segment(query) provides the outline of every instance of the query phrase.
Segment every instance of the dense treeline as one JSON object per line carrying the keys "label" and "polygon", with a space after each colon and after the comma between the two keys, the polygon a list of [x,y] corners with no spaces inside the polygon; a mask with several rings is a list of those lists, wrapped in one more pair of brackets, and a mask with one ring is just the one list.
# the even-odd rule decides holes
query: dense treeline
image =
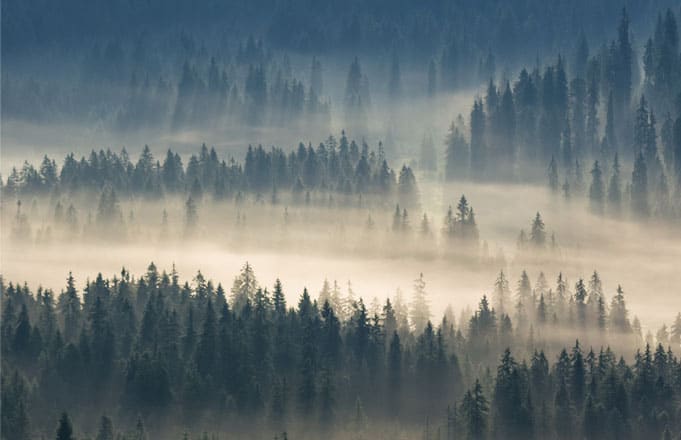
{"label": "dense treeline", "polygon": [[[287,56],[276,58],[262,47],[262,43],[251,38],[246,41],[233,58],[221,61],[192,46],[184,56],[183,61],[162,63],[158,56],[149,53],[154,49],[136,46],[129,52],[118,42],[93,47],[79,64],[80,72],[78,81],[45,79],[18,72],[3,75],[2,84],[4,95],[2,107],[7,118],[40,122],[97,121],[114,130],[128,132],[151,127],[158,127],[178,130],[189,127],[206,129],[244,124],[251,126],[295,126],[304,122],[328,130],[330,119],[330,102],[321,94],[321,62],[314,57],[309,75],[294,74]],[[318,80],[308,81],[310,74]]]}
{"label": "dense treeline", "polygon": [[[226,40],[230,37],[259,32],[272,44],[293,51],[324,51],[361,50],[372,52],[398,49],[429,56],[444,42],[457,43],[460,53],[469,48],[485,51],[492,48],[511,60],[529,53],[548,52],[564,48],[570,35],[582,29],[595,37],[604,37],[603,22],[617,13],[623,3],[611,0],[597,3],[582,1],[566,4],[556,1],[547,3],[534,0],[515,1],[512,5],[496,0],[490,0],[473,5],[464,1],[390,4],[377,1],[365,2],[328,2],[320,5],[297,1],[283,4],[268,0],[258,2],[234,1],[221,3],[176,1],[170,2],[152,1],[140,4],[76,1],[66,9],[35,2],[10,1],[3,4],[3,51],[14,56],[20,51],[56,43],[58,47],[80,47],[83,40],[124,39],[183,30],[197,40]],[[647,28],[651,26],[650,18],[661,8],[679,5],[666,0],[658,0],[642,3],[634,2],[630,4],[637,27]],[[70,14],[73,10],[81,11],[78,15]]]}
{"label": "dense treeline", "polygon": [[[622,290],[619,286],[608,308],[599,274],[577,282],[573,289],[561,273],[553,290],[541,272],[534,287],[523,270],[513,299],[507,275],[499,273],[490,299],[483,297],[474,313],[464,311],[457,320],[449,307],[440,321],[433,321],[423,274],[414,281],[412,302],[400,294],[372,307],[355,297],[351,287],[325,282],[316,300],[305,289],[294,306],[288,304],[279,280],[270,291],[258,283],[252,267],[246,264],[228,292],[198,273],[191,282],[181,283],[175,270],[161,273],[152,263],[145,274],[137,279],[125,270],[109,280],[99,275],[79,293],[72,275],[59,295],[48,289],[30,290],[26,285],[2,284],[3,439],[22,440],[38,435],[51,436],[60,413],[66,410],[58,429],[110,439],[115,431],[137,440],[147,430],[155,437],[180,438],[182,432],[227,431],[264,439],[285,431],[291,439],[344,433],[355,438],[387,438],[392,430],[419,433],[429,439],[540,438],[669,438],[680,430],[677,399],[680,392],[681,364],[667,345],[678,347],[681,340],[681,316],[670,331],[664,326],[657,334],[657,350],[646,344],[630,364],[604,345],[609,340],[627,356],[643,342],[639,320],[630,321]],[[603,349],[589,349],[587,343],[603,345]]]}
{"label": "dense treeline", "polygon": [[[599,41],[606,37],[602,23],[616,15],[621,5],[616,1],[564,5],[554,0],[549,7],[535,0],[516,1],[511,7],[497,0],[478,4],[403,3],[389,6],[378,2],[312,6],[302,2],[263,2],[256,7],[249,3],[231,1],[218,6],[208,2],[148,2],[142,6],[116,2],[104,5],[74,3],[70,8],[56,9],[39,2],[3,2],[2,48],[6,63],[2,78],[4,118],[28,121],[97,123],[122,132],[144,128],[208,128],[247,125],[294,126],[301,123],[329,124],[331,87],[321,89],[321,62],[313,56],[325,54],[324,78],[336,85],[346,72],[335,65],[339,59],[347,66],[353,55],[371,61],[370,66],[378,71],[373,83],[390,85],[377,91],[394,98],[392,59],[401,60],[404,71],[410,73],[410,80],[406,85],[410,96],[423,97],[476,85],[495,74],[531,61],[535,55],[572,50],[574,35],[582,29],[589,39]],[[650,18],[658,11],[674,4],[669,0],[655,0],[644,5],[630,4],[636,30],[643,34],[654,26]],[[35,67],[44,55],[55,64],[49,75]],[[672,65],[664,68],[673,73]]]}
{"label": "dense treeline", "polygon": [[[633,46],[627,11],[623,11],[618,26],[616,39],[593,52],[583,34],[578,41],[572,61],[559,56],[556,63],[543,69],[522,70],[513,85],[508,81],[498,85],[491,79],[484,99],[476,99],[471,112],[467,140],[461,118],[452,124],[447,141],[446,177],[450,179],[463,178],[490,180],[548,178],[550,188],[567,196],[589,194],[594,211],[620,213],[628,206],[636,217],[654,216],[665,218],[678,216],[681,205],[681,58],[676,15],[668,9],[657,21],[653,37],[647,41],[644,54],[638,54]],[[639,79],[637,74],[639,57],[644,67],[644,77]],[[623,174],[633,169],[628,184]],[[585,176],[591,173],[591,184]],[[657,117],[663,122],[658,128]]]}
{"label": "dense treeline", "polygon": [[145,146],[137,162],[133,163],[125,150],[118,154],[109,150],[92,151],[88,158],[77,159],[74,154],[67,155],[60,170],[54,160],[45,156],[38,169],[27,161],[20,170],[13,168],[2,189],[4,197],[69,194],[86,190],[103,191],[113,197],[126,195],[159,198],[166,194],[185,194],[197,200],[206,195],[216,199],[241,198],[248,194],[263,196],[270,195],[275,199],[278,193],[290,193],[301,195],[312,192],[353,195],[376,196],[391,204],[397,199],[403,206],[417,206],[419,197],[415,176],[410,167],[405,165],[397,173],[389,167],[380,143],[377,150],[370,150],[368,144],[349,140],[344,132],[338,140],[332,136],[317,146],[299,144],[298,149],[287,153],[279,148],[248,147],[243,164],[232,158],[227,161],[219,159],[214,148],[209,148],[204,144],[197,155],[193,153],[184,167],[180,155],[168,150],[162,162],[154,157],[149,147]]}

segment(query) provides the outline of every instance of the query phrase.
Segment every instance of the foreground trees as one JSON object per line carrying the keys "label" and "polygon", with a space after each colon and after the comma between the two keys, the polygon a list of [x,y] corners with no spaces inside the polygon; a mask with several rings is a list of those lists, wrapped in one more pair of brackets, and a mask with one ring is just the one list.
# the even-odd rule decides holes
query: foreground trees
{"label": "foreground trees", "polygon": [[677,432],[680,427],[673,408],[681,393],[681,364],[672,351],[661,344],[681,339],[681,326],[658,332],[659,347],[645,345],[630,364],[604,344],[620,348],[627,357],[632,346],[643,345],[639,322],[631,322],[621,287],[607,310],[602,285],[596,272],[587,283],[579,279],[572,294],[565,276],[559,275],[555,290],[549,288],[542,273],[533,289],[527,273],[521,275],[514,309],[506,277],[502,272],[497,281],[499,309],[484,297],[473,315],[462,314],[457,324],[450,309],[438,325],[432,324],[423,274],[414,283],[414,302],[409,307],[399,295],[382,307],[368,306],[327,283],[316,301],[305,289],[294,308],[287,305],[282,285],[278,281],[271,292],[258,284],[252,267],[247,264],[234,282],[231,296],[200,274],[182,285],[176,272],[161,272],[152,264],[145,275],[137,279],[125,270],[111,280],[98,276],[87,284],[80,299],[72,276],[56,302],[52,291],[3,284],[3,314],[2,439],[22,439],[41,434],[51,436],[58,418],[57,439],[80,438],[86,433],[108,440],[118,434],[136,439],[148,431],[154,437],[181,438],[181,432],[220,431],[267,437],[286,431],[289,438],[305,438],[304,432],[323,432],[332,437],[349,429],[383,438],[396,417],[406,432],[413,432],[438,430],[452,438],[603,438],[604,433],[626,432],[630,438],[661,438],[664,431]]}

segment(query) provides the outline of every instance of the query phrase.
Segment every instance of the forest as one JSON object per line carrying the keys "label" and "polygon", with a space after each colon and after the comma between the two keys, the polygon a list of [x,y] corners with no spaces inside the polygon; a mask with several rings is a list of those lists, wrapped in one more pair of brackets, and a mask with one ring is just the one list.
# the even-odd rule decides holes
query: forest
{"label": "forest", "polygon": [[177,0],[133,2],[117,0],[8,0],[1,2],[0,83],[0,440],[273,440],[530,440],[681,440],[681,291],[677,281],[681,258],[681,9],[678,1],[440,0],[413,1]]}
{"label": "forest", "polygon": [[231,435],[279,438],[315,438],[320,435],[344,438],[393,438],[401,429],[426,439],[535,438],[672,438],[679,430],[674,408],[680,392],[681,364],[671,348],[681,343],[681,313],[672,323],[644,336],[638,319],[630,316],[622,287],[618,285],[608,300],[598,272],[572,285],[561,272],[552,284],[542,271],[533,283],[525,270],[514,283],[502,270],[493,284],[490,297],[483,296],[475,310],[462,310],[458,317],[450,305],[439,318],[431,311],[426,279],[420,273],[408,298],[399,291],[391,298],[366,304],[347,287],[325,280],[317,294],[305,289],[291,305],[278,278],[272,287],[261,286],[251,265],[246,262],[227,290],[198,272],[190,281],[182,281],[176,269],[160,271],[152,262],[139,278],[124,269],[117,276],[88,279],[81,290],[70,273],[59,295],[50,289],[31,290],[26,284],[3,284],[3,436],[24,440],[37,431],[49,435],[58,420],[58,440],[68,431],[99,439],[171,438],[171,433],[183,432],[184,438],[217,438],[213,432],[200,430],[207,425],[229,430]]}

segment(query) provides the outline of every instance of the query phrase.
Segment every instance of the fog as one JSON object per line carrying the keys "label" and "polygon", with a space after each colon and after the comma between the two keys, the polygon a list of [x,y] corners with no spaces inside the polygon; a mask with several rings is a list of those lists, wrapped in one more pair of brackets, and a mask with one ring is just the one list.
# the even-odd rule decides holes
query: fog
{"label": "fog", "polygon": [[[100,272],[109,277],[118,274],[123,267],[140,276],[151,262],[169,271],[173,264],[183,277],[190,280],[199,270],[207,277],[228,287],[246,260],[253,265],[261,285],[271,287],[278,277],[284,284],[288,298],[293,304],[306,286],[315,298],[325,279],[338,281],[345,292],[349,281],[356,296],[370,303],[376,296],[381,303],[398,289],[409,299],[414,279],[423,272],[436,321],[448,304],[458,312],[475,306],[483,294],[490,296],[497,273],[503,269],[508,275],[513,290],[522,270],[527,270],[533,284],[542,271],[553,288],[558,273],[563,272],[572,288],[579,278],[588,279],[595,270],[602,276],[607,302],[622,284],[631,313],[639,317],[645,330],[669,324],[681,307],[681,292],[674,282],[681,260],[681,235],[678,228],[660,223],[618,220],[590,214],[583,199],[557,200],[543,187],[514,184],[441,183],[420,180],[421,207],[410,213],[412,231],[405,234],[391,231],[392,206],[357,207],[354,199],[347,208],[277,204],[250,200],[240,205],[229,202],[214,202],[208,198],[198,205],[199,224],[195,233],[187,237],[183,227],[183,201],[170,199],[162,202],[122,201],[121,210],[128,221],[126,234],[103,240],[99,234],[65,238],[55,224],[49,241],[32,244],[11,239],[11,227],[3,227],[2,272],[5,280],[62,290],[67,274],[72,271],[80,286]],[[482,257],[478,249],[447,249],[441,230],[447,206],[454,206],[463,193],[476,212],[481,241],[488,243],[488,256]],[[520,229],[527,231],[536,212],[541,212],[548,234],[554,234],[558,249],[538,255],[525,255],[516,248]],[[33,205],[29,220],[35,234],[52,224],[54,202],[41,199]],[[418,234],[419,220],[424,212],[430,220],[433,236],[425,239]],[[3,206],[3,225],[12,225],[16,207]],[[76,204],[83,222],[97,207]],[[168,231],[163,238],[159,233],[164,208],[168,216]],[[368,231],[366,222],[370,215],[376,226]]]}
{"label": "fog", "polygon": [[679,438],[681,388],[681,154],[681,75],[676,2],[669,0],[636,1],[623,8],[620,1],[355,2],[150,0],[145,2],[73,0],[63,7],[33,0],[5,0],[2,9],[2,97],[0,112],[0,280],[2,404],[0,440],[46,438],[106,440],[189,439],[359,440],[364,439],[482,440]]}
{"label": "fog", "polygon": [[[117,151],[125,147],[131,155],[136,155],[144,145],[149,145],[159,158],[169,148],[181,154],[184,160],[203,143],[215,147],[221,157],[233,157],[241,161],[248,145],[278,146],[292,151],[300,142],[315,145],[332,134],[336,136],[347,127],[341,103],[331,113],[330,125],[321,127],[304,121],[284,127],[265,126],[255,127],[242,124],[227,124],[209,127],[202,126],[173,129],[164,124],[149,128],[132,131],[114,131],[103,121],[89,123],[77,122],[35,122],[4,117],[1,122],[1,140],[0,173],[5,179],[13,167],[20,168],[24,161],[39,163],[46,154],[51,158],[60,160],[69,153],[74,153],[76,157],[87,156],[92,150],[109,149]],[[358,142],[364,139],[373,145],[386,141],[387,135],[395,144],[386,151],[390,156],[403,161],[412,160],[425,135],[432,135],[439,153],[443,150],[443,142],[450,123],[459,115],[466,115],[470,110],[470,103],[478,90],[467,89],[429,99],[424,97],[402,100],[398,106],[399,112],[388,114],[381,110],[391,104],[381,103],[381,107],[374,106],[365,131],[351,134]],[[342,97],[342,85],[334,91]]]}

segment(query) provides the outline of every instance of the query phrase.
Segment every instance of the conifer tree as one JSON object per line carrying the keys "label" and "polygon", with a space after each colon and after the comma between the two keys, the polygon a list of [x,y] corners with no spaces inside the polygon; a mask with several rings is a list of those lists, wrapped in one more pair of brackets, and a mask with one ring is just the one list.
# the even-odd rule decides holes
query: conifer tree
{"label": "conifer tree", "polygon": [[639,152],[634,163],[634,169],[632,174],[631,191],[631,203],[633,214],[641,218],[646,218],[649,214],[648,191],[648,183],[646,163],[642,152]]}
{"label": "conifer tree", "polygon": [[414,282],[413,290],[414,289],[412,305],[411,306],[411,322],[416,332],[419,333],[425,328],[431,317],[430,307],[425,288],[426,284],[422,272]]}
{"label": "conifer tree", "polygon": [[489,411],[489,407],[487,401],[483,395],[482,386],[477,379],[472,390],[467,391],[462,401],[460,409],[460,413],[463,417],[466,436],[467,440],[483,440],[487,438],[487,416]]}
{"label": "conifer tree", "polygon": [[100,422],[100,426],[97,435],[96,440],[114,440],[114,433],[113,426],[112,422],[110,418],[106,416],[102,416]]}
{"label": "conifer tree", "polygon": [[605,189],[602,177],[602,173],[598,161],[595,161],[591,172],[592,179],[589,191],[590,206],[593,212],[598,214],[602,214],[604,209]]}
{"label": "conifer tree", "polygon": [[537,212],[532,224],[530,235],[530,241],[533,246],[537,249],[544,249],[546,244],[546,237],[545,226],[542,218],[539,212]]}
{"label": "conifer tree", "polygon": [[614,215],[619,215],[621,211],[622,193],[620,175],[620,166],[618,156],[619,155],[615,154],[613,164],[613,173],[610,179],[608,190],[608,210]]}
{"label": "conifer tree", "polygon": [[68,415],[65,411],[61,416],[58,426],[56,436],[56,440],[75,440],[73,433],[73,429]]}
{"label": "conifer tree", "polygon": [[549,187],[553,192],[557,192],[559,190],[559,186],[558,167],[555,159],[552,155],[548,170]]}

